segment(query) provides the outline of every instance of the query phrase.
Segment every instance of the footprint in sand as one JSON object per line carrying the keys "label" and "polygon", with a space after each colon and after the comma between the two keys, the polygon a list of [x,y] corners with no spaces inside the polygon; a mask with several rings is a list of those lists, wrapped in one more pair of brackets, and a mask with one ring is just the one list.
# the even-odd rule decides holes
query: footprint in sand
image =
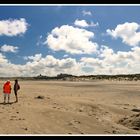
{"label": "footprint in sand", "polygon": [[139,117],[140,115],[140,114],[137,114],[136,117]]}
{"label": "footprint in sand", "polygon": [[23,129],[27,131],[28,129],[29,128],[25,128]]}
{"label": "footprint in sand", "polygon": [[103,131],[106,133],[111,133],[108,131]]}
{"label": "footprint in sand", "polygon": [[67,124],[69,125],[74,125],[71,123],[71,122]]}
{"label": "footprint in sand", "polygon": [[[22,120],[26,120],[23,118],[24,119],[20,118],[19,118],[17,119],[12,119],[13,120],[19,121]],[[11,120],[11,119],[10,119],[10,120]]]}
{"label": "footprint in sand", "polygon": [[136,108],[132,109],[132,111],[136,112],[140,112],[140,109],[134,109]]}
{"label": "footprint in sand", "polygon": [[51,108],[60,109],[62,108],[60,107],[52,106],[54,107]]}
{"label": "footprint in sand", "polygon": [[10,120],[16,120],[16,116],[11,116]]}
{"label": "footprint in sand", "polygon": [[[77,124],[81,124],[81,122],[76,120],[72,120],[67,124],[72,127],[80,134],[85,134],[75,125]],[[70,134],[72,133],[67,133]]]}
{"label": "footprint in sand", "polygon": [[19,118],[15,119],[13,119],[17,121],[24,120],[26,119]]}
{"label": "footprint in sand", "polygon": [[78,121],[74,120],[74,121],[76,124],[80,124],[82,122]]}
{"label": "footprint in sand", "polygon": [[129,106],[129,104],[124,104],[125,106]]}
{"label": "footprint in sand", "polygon": [[123,109],[129,109],[125,107],[124,107]]}
{"label": "footprint in sand", "polygon": [[118,134],[119,132],[115,130],[113,130],[112,133],[114,134]]}
{"label": "footprint in sand", "polygon": [[57,109],[62,109],[62,107],[58,107]]}
{"label": "footprint in sand", "polygon": [[12,118],[16,118],[18,116],[11,116]]}
{"label": "footprint in sand", "polygon": [[29,129],[25,127],[26,128],[21,128],[27,131]]}
{"label": "footprint in sand", "polygon": [[96,114],[92,111],[91,110],[88,114],[88,116],[95,116]]}
{"label": "footprint in sand", "polygon": [[79,112],[83,112],[83,109],[79,109]]}
{"label": "footprint in sand", "polygon": [[136,127],[132,128],[132,129],[136,130],[140,130],[140,128]]}
{"label": "footprint in sand", "polygon": [[71,134],[73,133],[69,133],[67,134]]}
{"label": "footprint in sand", "polygon": [[76,120],[73,120],[69,122],[68,125],[81,124],[81,122]]}

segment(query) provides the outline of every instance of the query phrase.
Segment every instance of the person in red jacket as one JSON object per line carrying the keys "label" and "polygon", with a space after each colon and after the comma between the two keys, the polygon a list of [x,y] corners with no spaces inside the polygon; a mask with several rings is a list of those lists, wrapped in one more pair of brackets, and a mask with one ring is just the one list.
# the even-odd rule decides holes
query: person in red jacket
{"label": "person in red jacket", "polygon": [[8,95],[8,104],[10,100],[11,88],[11,84],[9,80],[4,84],[3,88],[4,98],[4,105],[6,102],[6,98]]}

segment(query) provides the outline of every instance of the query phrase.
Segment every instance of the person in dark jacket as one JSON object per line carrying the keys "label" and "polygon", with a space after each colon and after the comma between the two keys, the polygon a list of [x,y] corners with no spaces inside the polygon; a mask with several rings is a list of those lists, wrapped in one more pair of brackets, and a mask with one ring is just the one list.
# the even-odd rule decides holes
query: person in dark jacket
{"label": "person in dark jacket", "polygon": [[15,81],[14,87],[14,91],[16,99],[15,103],[16,102],[18,102],[18,98],[17,93],[20,88],[20,86],[17,79]]}

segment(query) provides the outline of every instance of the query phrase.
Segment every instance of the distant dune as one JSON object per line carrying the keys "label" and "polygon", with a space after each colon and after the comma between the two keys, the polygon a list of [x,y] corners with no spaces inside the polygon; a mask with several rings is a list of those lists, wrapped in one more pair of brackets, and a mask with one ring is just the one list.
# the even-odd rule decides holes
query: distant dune
{"label": "distant dune", "polygon": [[5,80],[9,79],[14,80],[14,79],[27,80],[57,80],[72,81],[85,81],[89,80],[87,81],[100,80],[116,80],[120,81],[122,80],[131,81],[135,81],[140,80],[140,74],[127,74],[111,75],[82,75],[78,76],[69,74],[65,74],[61,73],[56,76],[49,76],[41,75],[41,74],[37,76],[31,77],[0,77],[1,80]]}

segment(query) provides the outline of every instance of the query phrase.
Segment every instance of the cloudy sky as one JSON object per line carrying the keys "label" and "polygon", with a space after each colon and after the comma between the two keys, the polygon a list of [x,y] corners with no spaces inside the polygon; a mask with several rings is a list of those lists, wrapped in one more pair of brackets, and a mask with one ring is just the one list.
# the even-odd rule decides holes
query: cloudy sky
{"label": "cloudy sky", "polygon": [[0,5],[0,77],[9,76],[36,76],[40,74],[50,76],[54,76],[60,73],[64,73],[76,75],[103,74],[129,74],[140,73],[140,6],[101,6],[91,5],[93,6],[73,5],[69,6],[63,5],[55,5],[51,6],[47,5],[43,6],[6,6]]}

